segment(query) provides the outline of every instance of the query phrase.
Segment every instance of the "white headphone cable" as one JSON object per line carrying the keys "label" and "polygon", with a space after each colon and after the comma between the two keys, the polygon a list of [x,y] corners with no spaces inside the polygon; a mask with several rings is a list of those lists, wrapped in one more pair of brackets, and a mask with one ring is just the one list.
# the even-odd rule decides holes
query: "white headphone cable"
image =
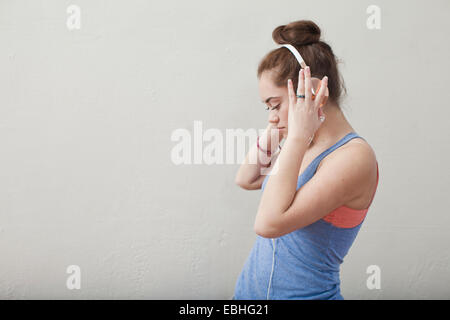
{"label": "white headphone cable", "polygon": [[274,270],[275,254],[275,239],[272,238],[273,248],[273,255],[272,268],[269,281],[268,287],[266,300],[269,300],[269,293],[271,285],[273,272]]}

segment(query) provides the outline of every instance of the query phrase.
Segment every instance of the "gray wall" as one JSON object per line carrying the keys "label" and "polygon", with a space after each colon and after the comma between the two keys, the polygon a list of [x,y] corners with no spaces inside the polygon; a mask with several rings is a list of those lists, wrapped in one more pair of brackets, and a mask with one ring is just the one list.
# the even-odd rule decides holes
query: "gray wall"
{"label": "gray wall", "polygon": [[[232,296],[235,282],[255,239],[253,224],[261,192],[242,190],[233,183],[239,163],[177,165],[171,161],[172,132],[181,127],[193,132],[194,120],[202,121],[204,129],[265,128],[268,116],[258,96],[256,68],[262,56],[275,47],[270,34],[276,26],[304,18],[316,20],[339,59],[348,90],[343,108],[354,129],[372,145],[379,161],[380,179],[377,194],[361,230],[342,267],[342,293],[346,299],[450,298],[450,201],[448,195],[450,180],[447,165],[450,161],[448,125],[449,121],[448,59],[449,1],[247,1],[112,1],[108,0],[40,1],[0,0],[0,299],[54,298],[227,299]],[[368,30],[366,7],[374,4],[381,8],[381,30]],[[81,30],[67,29],[67,7],[73,3],[81,8]],[[66,286],[68,265],[81,267],[81,289],[69,290]],[[381,289],[368,290],[366,268],[375,264],[381,269]]]}

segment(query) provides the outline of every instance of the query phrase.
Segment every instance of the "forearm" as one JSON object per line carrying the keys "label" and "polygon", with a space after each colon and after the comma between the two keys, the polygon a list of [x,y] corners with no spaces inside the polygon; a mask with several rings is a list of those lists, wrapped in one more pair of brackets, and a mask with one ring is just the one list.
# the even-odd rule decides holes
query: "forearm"
{"label": "forearm", "polygon": [[271,174],[265,186],[259,206],[256,218],[255,225],[269,225],[272,221],[276,221],[277,217],[287,210],[293,201],[296,191],[298,180],[298,176],[301,164],[305,153],[308,147],[308,142],[303,140],[287,138],[282,150],[278,157],[278,167],[275,173]]}
{"label": "forearm", "polygon": [[250,149],[246,156],[244,161],[239,168],[235,178],[236,182],[243,183],[251,183],[257,179],[267,170],[273,165],[273,160],[277,157],[277,152],[272,152],[271,156],[267,156],[264,152],[257,148],[256,142]]}

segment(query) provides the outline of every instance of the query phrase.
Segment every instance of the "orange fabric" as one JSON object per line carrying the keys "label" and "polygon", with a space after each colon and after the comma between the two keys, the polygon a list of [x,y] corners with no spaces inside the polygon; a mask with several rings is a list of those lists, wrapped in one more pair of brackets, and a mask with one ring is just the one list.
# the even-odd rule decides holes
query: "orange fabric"
{"label": "orange fabric", "polygon": [[377,181],[375,191],[370,202],[368,208],[360,210],[353,209],[346,206],[342,206],[334,210],[324,217],[322,219],[332,224],[337,227],[342,228],[352,228],[360,224],[364,219],[373,200],[378,186],[379,176],[378,165],[377,161]]}

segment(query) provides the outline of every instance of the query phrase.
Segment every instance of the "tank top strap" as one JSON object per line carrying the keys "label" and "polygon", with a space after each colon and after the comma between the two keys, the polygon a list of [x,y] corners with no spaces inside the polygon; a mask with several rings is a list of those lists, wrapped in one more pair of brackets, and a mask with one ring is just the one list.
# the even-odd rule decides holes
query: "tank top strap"
{"label": "tank top strap", "polygon": [[[310,180],[315,173],[320,162],[324,158],[330,153],[332,152],[349,141],[354,138],[360,138],[366,140],[360,136],[355,132],[350,132],[338,141],[333,145],[328,148],[319,155],[313,160],[299,177],[298,176],[297,190],[304,184]],[[264,180],[262,184],[262,190],[264,190],[265,186],[270,175],[267,175]]]}
{"label": "tank top strap", "polygon": [[328,148],[316,157],[310,164],[304,172],[306,180],[308,180],[313,176],[316,171],[318,166],[322,159],[335,150],[349,141],[354,138],[360,138],[366,140],[360,136],[355,132],[350,132],[338,141],[333,145]]}

